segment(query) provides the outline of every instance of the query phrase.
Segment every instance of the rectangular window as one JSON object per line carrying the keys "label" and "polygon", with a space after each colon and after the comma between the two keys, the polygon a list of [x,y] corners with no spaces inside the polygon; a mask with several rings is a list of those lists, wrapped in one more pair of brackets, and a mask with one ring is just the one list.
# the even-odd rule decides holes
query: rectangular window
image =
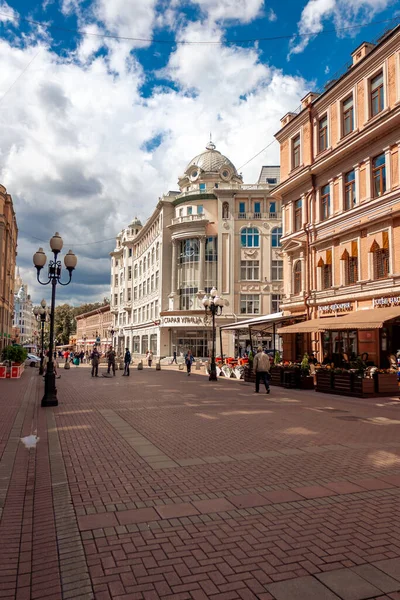
{"label": "rectangular window", "polygon": [[203,214],[204,212],[203,205],[198,205],[197,208],[197,214]]}
{"label": "rectangular window", "polygon": [[136,301],[138,296],[137,295],[137,286],[135,286],[134,289],[133,296],[133,300]]}
{"label": "rectangular window", "polygon": [[272,313],[276,313],[280,311],[280,305],[282,300],[282,296],[278,294],[272,294],[271,303],[271,309]]}
{"label": "rectangular window", "polygon": [[374,263],[375,279],[383,279],[389,276],[389,250],[384,248],[378,249],[374,252]]}
{"label": "rectangular window", "polygon": [[246,218],[246,209],[245,202],[239,202],[239,211],[238,218]]}
{"label": "rectangular window", "polygon": [[139,297],[138,295],[139,299],[142,297],[142,284],[139,284],[138,291]]}
{"label": "rectangular window", "polygon": [[297,135],[297,136],[292,139],[292,169],[299,167],[300,163],[300,134]]}
{"label": "rectangular window", "polygon": [[283,280],[283,261],[281,260],[272,260],[271,263],[271,280],[274,281],[279,280],[279,281]]}
{"label": "rectangular window", "polygon": [[128,252],[128,256],[131,257],[132,257],[132,248],[129,248]]}
{"label": "rectangular window", "polygon": [[370,86],[371,113],[371,116],[374,116],[378,114],[383,110],[384,106],[384,98],[383,75],[382,71],[370,80]]}
{"label": "rectangular window", "polygon": [[300,200],[295,201],[294,212],[294,229],[295,231],[299,231],[302,227],[302,199],[298,199]]}
{"label": "rectangular window", "polygon": [[254,205],[254,218],[257,219],[261,219],[262,214],[261,213],[261,203],[259,202],[255,202]]}
{"label": "rectangular window", "polygon": [[240,314],[259,314],[260,310],[260,296],[255,294],[246,294],[240,296]]}
{"label": "rectangular window", "polygon": [[343,101],[342,106],[342,116],[343,136],[346,136],[354,130],[354,110],[353,95],[351,95]]}
{"label": "rectangular window", "polygon": [[129,266],[128,269],[128,280],[132,280],[132,267]]}
{"label": "rectangular window", "polygon": [[276,202],[270,202],[269,205],[269,209],[270,217],[272,217],[272,218],[276,216]]}
{"label": "rectangular window", "polygon": [[356,203],[355,177],[355,171],[353,170],[345,174],[345,183],[344,206],[344,210],[348,210],[353,207]]}
{"label": "rectangular window", "polygon": [[259,280],[259,260],[242,260],[240,270],[240,280]]}
{"label": "rectangular window", "polygon": [[151,291],[152,293],[155,289],[155,279],[153,274],[151,277]]}
{"label": "rectangular window", "polygon": [[358,279],[358,257],[349,257],[348,259],[347,270],[347,280],[346,282],[348,285],[357,283]]}
{"label": "rectangular window", "polygon": [[332,287],[332,265],[330,264],[325,264],[322,269],[323,269],[322,274],[322,287],[324,290]]}
{"label": "rectangular window", "polygon": [[131,299],[131,288],[128,288],[127,291],[127,300],[128,302],[131,301],[132,297]]}
{"label": "rectangular window", "polygon": [[158,299],[156,299],[155,302],[155,318],[157,319],[159,316],[159,310],[158,303]]}
{"label": "rectangular window", "polygon": [[374,197],[378,197],[382,195],[386,192],[386,179],[385,158],[385,154],[383,153],[372,160],[372,169],[373,187],[373,191]]}
{"label": "rectangular window", "polygon": [[206,191],[206,184],[204,183],[200,183],[199,186],[199,190],[202,191]]}
{"label": "rectangular window", "polygon": [[321,152],[327,149],[328,145],[328,122],[327,115],[326,115],[320,119],[318,123],[318,151]]}
{"label": "rectangular window", "polygon": [[137,321],[137,310],[136,308],[133,312],[133,323],[136,323]]}
{"label": "rectangular window", "polygon": [[275,178],[267,177],[266,180],[267,183],[271,185],[276,185],[277,183],[277,178]]}
{"label": "rectangular window", "polygon": [[118,301],[118,295],[116,294],[114,294],[114,304],[117,305]]}
{"label": "rectangular window", "polygon": [[330,184],[326,185],[321,188],[320,211],[320,219],[321,221],[325,220],[329,218],[330,212]]}
{"label": "rectangular window", "polygon": [[189,206],[187,208],[187,215],[189,215],[187,216],[192,215],[192,208],[193,207]]}
{"label": "rectangular window", "polygon": [[123,302],[123,294],[124,293],[120,292],[119,301],[121,305]]}
{"label": "rectangular window", "polygon": [[117,273],[114,277],[114,283],[115,287],[118,287],[118,277]]}

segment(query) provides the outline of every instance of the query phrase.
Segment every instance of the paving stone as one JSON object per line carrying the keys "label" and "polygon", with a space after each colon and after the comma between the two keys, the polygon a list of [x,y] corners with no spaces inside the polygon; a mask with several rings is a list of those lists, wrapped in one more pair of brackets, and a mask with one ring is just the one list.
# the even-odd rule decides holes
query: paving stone
{"label": "paving stone", "polygon": [[231,496],[228,497],[229,502],[238,508],[252,508],[262,506],[264,506],[269,503],[265,496],[255,493],[250,494],[246,494]]}
{"label": "paving stone", "polygon": [[160,519],[159,515],[154,508],[138,508],[140,509],[135,509],[120,511],[116,513],[109,513],[112,515],[118,520],[117,524],[121,525],[136,524],[149,522]]}
{"label": "paving stone", "polygon": [[235,506],[227,500],[223,498],[215,498],[215,499],[195,501],[193,504],[198,511],[202,514],[205,514],[235,510]]}
{"label": "paving stone", "polygon": [[385,573],[381,570],[372,565],[365,564],[354,567],[353,566],[351,570],[361,577],[368,581],[375,586],[380,590],[385,593],[395,592],[400,590],[400,582],[394,579]]}
{"label": "paving stone", "polygon": [[320,486],[306,486],[304,487],[299,487],[294,489],[294,492],[305,498],[310,499],[319,498],[336,495],[334,491],[328,488]]}
{"label": "paving stone", "polygon": [[344,600],[365,600],[380,595],[381,591],[368,581],[361,577],[351,569],[340,569],[314,575],[317,579]]}
{"label": "paving stone", "polygon": [[335,594],[317,580],[310,576],[306,576],[281,582],[268,584],[264,587],[271,593],[276,600],[338,600],[340,597]]}
{"label": "paving stone", "polygon": [[323,485],[328,488],[339,494],[348,494],[360,492],[364,491],[362,487],[349,482],[334,482],[325,484]]}
{"label": "paving stone", "polygon": [[382,560],[374,562],[373,565],[388,575],[399,581],[400,581],[400,558],[391,558],[393,559]]}
{"label": "paving stone", "polygon": [[156,506],[155,509],[158,513],[162,519],[168,519],[184,517],[198,515],[199,511],[190,503],[181,503],[179,504],[173,504]]}
{"label": "paving stone", "polygon": [[119,525],[114,513],[107,513],[101,513],[82,516],[78,517],[78,521],[79,529],[82,531],[97,529],[101,529],[105,527],[111,527]]}
{"label": "paving stone", "polygon": [[281,503],[299,501],[303,501],[304,497],[291,490],[278,490],[276,491],[264,492],[263,495],[266,499],[272,503]]}
{"label": "paving stone", "polygon": [[359,479],[354,481],[355,484],[367,490],[376,490],[387,489],[391,487],[392,487],[391,484],[386,482],[379,479],[369,478],[371,479]]}

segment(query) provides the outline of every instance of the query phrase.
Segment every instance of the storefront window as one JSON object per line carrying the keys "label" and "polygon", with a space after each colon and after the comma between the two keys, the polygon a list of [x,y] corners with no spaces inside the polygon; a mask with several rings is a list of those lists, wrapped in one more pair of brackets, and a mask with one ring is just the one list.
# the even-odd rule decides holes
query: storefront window
{"label": "storefront window", "polygon": [[150,337],[150,350],[154,355],[157,354],[157,334],[151,334]]}
{"label": "storefront window", "polygon": [[327,356],[329,362],[333,362],[335,366],[339,367],[348,362],[356,359],[358,353],[357,350],[357,331],[326,331],[323,335],[323,348],[324,360]]}
{"label": "storefront window", "polygon": [[141,353],[144,354],[149,350],[149,346],[148,335],[144,335],[142,338],[141,349]]}
{"label": "storefront window", "polygon": [[186,330],[184,331],[173,331],[172,336],[172,352],[175,350],[178,356],[185,356],[189,348],[196,358],[206,358],[210,356],[212,339],[211,332],[199,330]]}
{"label": "storefront window", "polygon": [[140,336],[134,336],[133,339],[133,353],[137,353],[137,355],[140,351]]}

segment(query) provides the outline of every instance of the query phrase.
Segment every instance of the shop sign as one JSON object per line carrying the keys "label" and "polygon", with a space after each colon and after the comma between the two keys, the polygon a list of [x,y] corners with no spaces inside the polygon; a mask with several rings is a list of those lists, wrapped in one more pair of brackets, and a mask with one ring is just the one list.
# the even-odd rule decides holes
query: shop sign
{"label": "shop sign", "polygon": [[318,309],[321,313],[326,314],[330,313],[345,312],[353,310],[353,306],[351,302],[347,302],[343,303],[338,303],[327,305],[319,306]]}
{"label": "shop sign", "polygon": [[161,317],[161,326],[166,326],[170,325],[177,326],[183,326],[190,325],[205,326],[205,322],[204,317],[196,316],[173,316],[169,317]]}
{"label": "shop sign", "polygon": [[400,304],[400,296],[396,296],[398,297],[384,297],[377,299],[373,298],[373,307],[378,307],[376,308],[382,307],[399,306]]}

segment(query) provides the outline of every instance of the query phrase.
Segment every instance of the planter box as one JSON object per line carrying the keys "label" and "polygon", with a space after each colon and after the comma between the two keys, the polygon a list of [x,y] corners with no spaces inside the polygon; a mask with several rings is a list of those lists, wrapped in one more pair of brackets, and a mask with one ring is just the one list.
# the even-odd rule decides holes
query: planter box
{"label": "planter box", "polygon": [[306,377],[301,377],[300,382],[300,389],[308,389],[306,390],[314,389],[314,377],[312,376],[308,376]]}
{"label": "planter box", "polygon": [[375,381],[371,378],[362,378],[355,376],[353,380],[353,395],[360,397],[372,397],[377,394],[375,394]]}
{"label": "planter box", "polygon": [[6,377],[7,371],[7,367],[2,365],[0,367],[0,379],[5,379]]}
{"label": "planter box", "polygon": [[396,373],[392,373],[384,374],[377,373],[374,377],[375,381],[375,391],[381,395],[386,395],[388,396],[397,395],[399,391],[397,375]]}
{"label": "planter box", "polygon": [[332,386],[333,390],[344,395],[351,395],[353,388],[353,383],[354,377],[352,373],[345,373],[337,374],[333,373],[333,384]]}
{"label": "planter box", "polygon": [[11,379],[18,379],[20,378],[22,374],[24,369],[24,365],[12,365],[11,368]]}
{"label": "planter box", "polygon": [[255,383],[256,378],[255,373],[251,367],[251,369],[247,366],[245,366],[244,371],[244,381],[246,382]]}
{"label": "planter box", "polygon": [[282,386],[283,384],[283,375],[284,369],[281,367],[271,367],[270,372],[271,380],[270,378],[270,383],[271,385]]}
{"label": "planter box", "polygon": [[316,370],[316,391],[321,392],[332,392],[332,386],[333,374],[330,370],[326,371]]}

